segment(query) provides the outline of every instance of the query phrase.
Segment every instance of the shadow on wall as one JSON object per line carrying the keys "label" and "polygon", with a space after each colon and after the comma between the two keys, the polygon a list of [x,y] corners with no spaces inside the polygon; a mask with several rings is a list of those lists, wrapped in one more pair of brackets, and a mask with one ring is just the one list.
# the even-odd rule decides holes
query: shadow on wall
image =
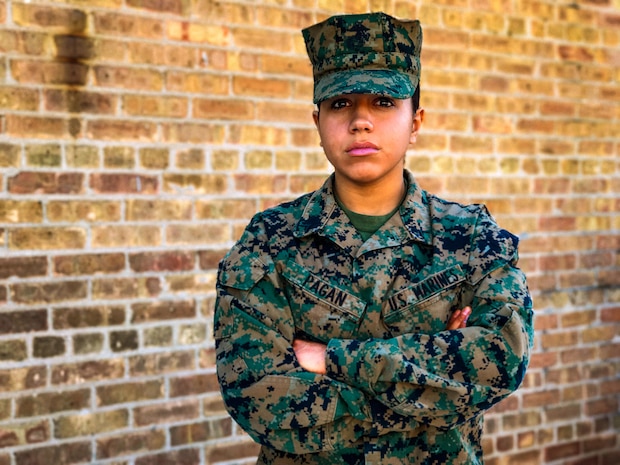
{"label": "shadow on wall", "polygon": [[[50,91],[50,101],[61,99],[67,104],[65,106],[71,114],[76,114],[87,110],[92,105],[92,101],[85,97],[83,87],[87,84],[90,66],[85,62],[95,57],[95,41],[86,35],[87,21],[87,15],[83,11],[75,9],[69,12],[69,32],[54,35],[54,42],[56,49],[55,61],[59,64],[58,83],[67,87],[64,91]],[[69,121],[69,132],[73,138],[79,137],[81,130],[81,123],[79,118],[71,117]]]}

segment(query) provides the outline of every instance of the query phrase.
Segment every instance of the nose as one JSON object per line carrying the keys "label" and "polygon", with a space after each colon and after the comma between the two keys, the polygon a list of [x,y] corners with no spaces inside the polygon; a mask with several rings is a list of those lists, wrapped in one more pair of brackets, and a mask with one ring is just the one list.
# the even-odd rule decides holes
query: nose
{"label": "nose", "polygon": [[374,127],[372,121],[370,113],[368,109],[365,105],[358,104],[354,106],[354,112],[353,110],[350,126],[350,132],[368,132],[372,131]]}

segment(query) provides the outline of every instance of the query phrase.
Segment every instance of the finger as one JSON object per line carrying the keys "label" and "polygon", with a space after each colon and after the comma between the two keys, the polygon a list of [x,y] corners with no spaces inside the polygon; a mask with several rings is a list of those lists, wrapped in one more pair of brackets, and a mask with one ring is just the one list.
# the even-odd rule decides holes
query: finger
{"label": "finger", "polygon": [[471,307],[466,307],[462,310],[460,320],[460,323],[459,328],[465,328],[466,326],[467,321],[471,314]]}
{"label": "finger", "polygon": [[452,315],[449,320],[447,325],[447,329],[450,330],[458,329],[461,323],[461,310],[456,310]]}

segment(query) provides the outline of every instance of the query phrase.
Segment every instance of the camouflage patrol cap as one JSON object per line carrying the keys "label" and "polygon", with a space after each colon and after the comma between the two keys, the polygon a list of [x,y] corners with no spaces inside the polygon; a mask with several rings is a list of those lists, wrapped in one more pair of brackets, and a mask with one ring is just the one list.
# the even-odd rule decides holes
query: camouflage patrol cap
{"label": "camouflage patrol cap", "polygon": [[420,71],[420,56],[422,41],[422,30],[418,20],[399,20],[381,12],[365,14],[333,16],[319,23],[302,30],[308,55],[313,66],[314,86],[314,104],[341,94],[362,93],[387,95],[397,98],[407,98],[413,95],[419,83]]}

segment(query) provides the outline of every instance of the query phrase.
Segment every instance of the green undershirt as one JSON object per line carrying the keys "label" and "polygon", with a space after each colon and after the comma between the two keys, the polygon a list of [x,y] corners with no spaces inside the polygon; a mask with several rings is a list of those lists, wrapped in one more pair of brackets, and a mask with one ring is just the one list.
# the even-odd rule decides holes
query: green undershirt
{"label": "green undershirt", "polygon": [[337,199],[339,205],[347,215],[353,225],[357,230],[365,241],[369,238],[390,219],[393,215],[400,207],[400,205],[388,214],[376,216],[360,214],[352,211],[347,208]]}

